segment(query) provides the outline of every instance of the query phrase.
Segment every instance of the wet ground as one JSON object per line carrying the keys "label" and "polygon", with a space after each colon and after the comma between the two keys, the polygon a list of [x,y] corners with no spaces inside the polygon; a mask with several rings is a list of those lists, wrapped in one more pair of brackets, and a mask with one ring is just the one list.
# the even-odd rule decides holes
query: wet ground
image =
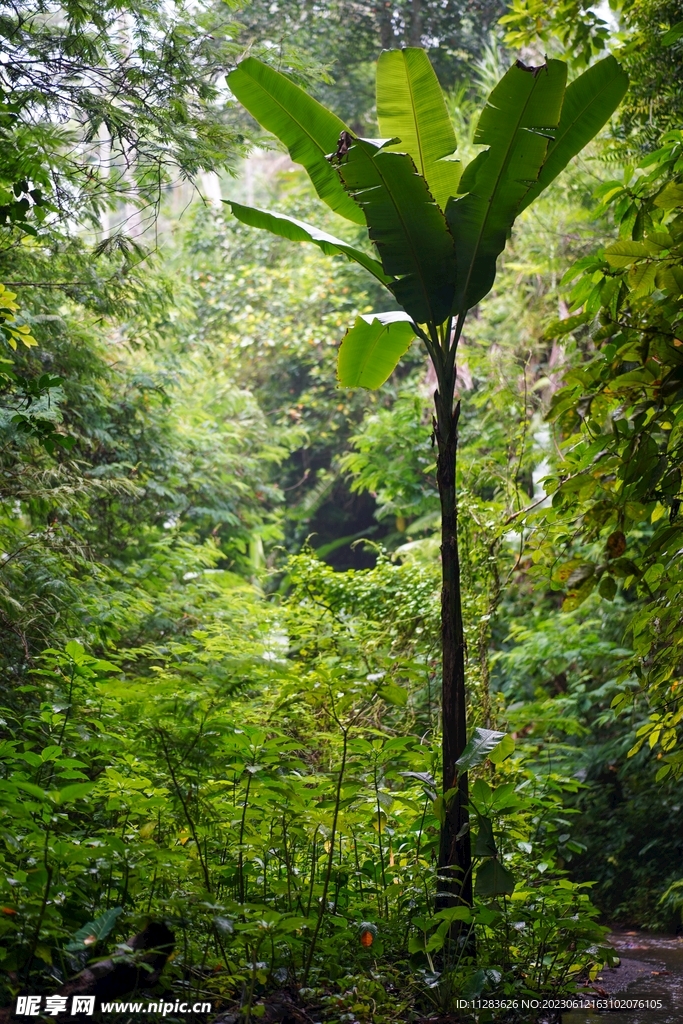
{"label": "wet ground", "polygon": [[622,960],[618,968],[603,971],[594,983],[596,1001],[609,1005],[607,1009],[573,1011],[562,1015],[562,1024],[594,1024],[601,1019],[610,1024],[683,1024],[683,937],[652,936],[644,933],[622,932],[611,935],[611,943]]}

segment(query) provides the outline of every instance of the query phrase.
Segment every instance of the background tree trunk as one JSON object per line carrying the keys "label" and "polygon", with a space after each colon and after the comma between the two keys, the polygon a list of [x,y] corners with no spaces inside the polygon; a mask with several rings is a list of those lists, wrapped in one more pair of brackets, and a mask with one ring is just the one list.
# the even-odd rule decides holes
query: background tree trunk
{"label": "background tree trunk", "polygon": [[375,6],[375,13],[380,33],[380,41],[382,49],[390,49],[394,46],[395,38],[392,23],[392,5],[386,0],[380,0]]}
{"label": "background tree trunk", "polygon": [[438,870],[439,876],[437,904],[439,908],[472,903],[472,871],[468,808],[468,782],[466,773],[458,774],[455,762],[462,753],[467,741],[466,728],[465,655],[461,600],[457,529],[456,465],[460,404],[453,405],[455,369],[453,379],[435,395],[436,420],[435,432],[438,449],[437,476],[441,507],[442,527],[442,585],[441,604],[442,626],[442,679],[443,789],[444,795],[456,787],[456,792],[446,804],[445,817],[441,831]]}
{"label": "background tree trunk", "polygon": [[422,39],[422,0],[412,0],[410,29],[409,40],[409,45],[413,47],[420,47]]}

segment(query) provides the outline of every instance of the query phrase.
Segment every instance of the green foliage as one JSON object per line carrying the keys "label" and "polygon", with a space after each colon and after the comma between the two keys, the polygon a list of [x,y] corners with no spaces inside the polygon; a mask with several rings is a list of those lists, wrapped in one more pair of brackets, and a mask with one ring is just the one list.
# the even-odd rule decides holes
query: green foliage
{"label": "green foliage", "polygon": [[389,377],[402,357],[413,342],[415,336],[413,322],[406,313],[360,315],[342,340],[338,360],[338,373],[341,386],[349,387],[365,387],[375,389],[381,386]]}
{"label": "green foliage", "polygon": [[[373,564],[370,556],[348,545],[359,536],[370,536],[377,531],[370,502],[351,496],[337,464],[349,435],[361,421],[365,409],[377,407],[380,399],[370,392],[338,390],[335,341],[358,315],[384,307],[375,280],[350,263],[329,260],[312,247],[293,247],[264,232],[250,231],[225,211],[225,217],[199,207],[186,220],[172,267],[191,299],[192,316],[182,337],[182,350],[252,394],[277,437],[292,436],[291,454],[276,472],[283,496],[285,546],[296,551],[312,531],[316,548],[343,540],[330,556],[335,565]],[[311,216],[312,200],[302,192],[301,176],[288,173],[274,180],[281,211],[304,222]],[[327,232],[337,231],[338,224],[324,223]],[[380,402],[391,402],[392,385]],[[410,352],[405,361],[416,361]]]}
{"label": "green foliage", "polygon": [[65,952],[80,952],[106,938],[113,928],[123,908],[119,907],[113,907],[95,920],[87,923],[73,935],[73,940],[65,948]]}
{"label": "green foliage", "polygon": [[[22,77],[0,112],[0,254],[7,291],[1,409],[0,608],[3,690],[0,750],[0,973],[4,1003],[23,986],[46,993],[155,917],[170,922],[177,948],[161,984],[254,1018],[270,1014],[269,993],[295,987],[316,1019],[386,1022],[452,1010],[454,996],[570,993],[610,958],[595,907],[618,922],[670,928],[680,902],[677,693],[677,491],[665,488],[677,462],[680,139],[673,134],[648,163],[605,185],[597,214],[590,196],[596,170],[573,169],[519,220],[490,295],[460,339],[456,388],[462,399],[458,488],[468,681],[474,905],[434,911],[438,833],[453,793],[438,794],[439,678],[438,502],[428,397],[435,385],[411,348],[412,326],[387,312],[386,277],[357,224],[324,209],[321,229],[309,226],[314,197],[291,170],[269,177],[267,157],[254,161],[229,218],[212,206],[191,208],[178,228],[160,224],[165,263],[115,232],[93,257],[81,228],[125,215],[118,202],[154,204],[166,179],[228,164],[255,128],[214,89],[264,12],[258,2],[233,13],[158,9],[132,10],[129,50],[116,44],[129,8],[86,9],[3,28],[52,74],[70,47],[82,73],[110,69],[93,108],[82,79],[42,81],[45,117],[35,122]],[[274,12],[251,52],[289,67],[323,99],[333,96],[319,61],[337,57],[331,80],[361,83],[355,95],[333,94],[353,130],[372,121],[368,64],[385,30],[377,5],[305,5]],[[380,161],[424,177],[443,207],[458,174],[440,91],[421,50],[409,48],[381,58],[379,120],[394,136],[392,99],[420,78],[430,98],[406,119],[412,141],[375,150],[352,144],[327,171],[366,174]],[[557,137],[520,210],[575,152],[561,126],[591,110],[599,79],[616,103],[624,76],[609,58],[567,87]],[[399,2],[391,38],[427,42],[443,77],[463,59],[446,53],[457,8],[428,2],[419,27]],[[382,394],[340,391],[335,380],[336,342],[354,321],[360,342],[388,324],[401,339],[380,373],[349,332],[341,350],[362,386],[392,373]],[[325,559],[373,529],[396,558],[372,545],[348,555],[374,569],[339,573],[309,550],[290,560],[308,534]],[[464,91],[445,98],[456,118],[462,163],[475,158],[469,121],[477,88],[469,78]],[[576,289],[569,311],[561,275],[579,258]],[[679,16],[667,25],[669,51],[657,70],[677,54]],[[622,233],[594,254],[614,212]],[[346,503],[363,499],[366,518],[350,527]],[[320,25],[340,29],[333,54],[321,44]],[[516,68],[514,78],[539,91],[544,78]],[[541,480],[550,473],[558,498],[546,508]],[[454,937],[477,932],[477,961]],[[70,136],[56,116],[55,96],[67,106]],[[111,94],[124,83],[125,127]],[[464,24],[456,45],[469,48],[477,31]],[[311,53],[292,51],[302,31],[310,33]],[[292,250],[282,239],[312,241],[318,248]],[[270,83],[287,79],[250,60]],[[541,422],[551,402],[553,434]],[[636,50],[619,55],[633,72]],[[501,77],[491,55],[487,79]]]}
{"label": "green foliage", "polygon": [[[459,185],[463,198],[449,200],[447,219],[456,241],[458,256],[458,285],[453,308],[459,313],[471,308],[487,294],[494,282],[497,257],[503,249],[518,211],[529,189],[538,179],[545,162],[549,146],[548,135],[557,129],[563,105],[567,67],[559,61],[551,61],[538,73],[516,65],[511,68],[493,91],[478,123],[473,142],[488,146],[465,169]],[[612,111],[606,104],[603,110],[605,121]]]}
{"label": "green foliage", "polygon": [[[614,600],[619,587],[627,595],[641,593],[646,601],[635,608],[629,627],[634,655],[624,672],[634,671],[654,702],[667,708],[655,711],[638,732],[632,755],[646,742],[661,749],[664,759],[658,777],[680,771],[676,729],[683,716],[676,691],[678,667],[671,657],[679,627],[676,607],[680,492],[678,424],[680,417],[680,361],[676,336],[680,324],[683,271],[680,255],[680,133],[670,133],[661,149],[646,159],[633,185],[613,181],[602,188],[606,201],[613,205],[623,239],[578,263],[565,277],[576,281],[572,293],[572,309],[582,309],[581,323],[590,324],[597,354],[566,376],[567,386],[554,396],[549,415],[563,432],[566,456],[546,488],[553,496],[551,509],[538,514],[557,525],[580,514],[585,548],[554,568],[556,586],[566,586],[565,608],[575,607],[597,587],[606,600]],[[615,695],[614,707],[623,711],[630,702],[629,692]],[[538,569],[547,561],[541,548]]]}
{"label": "green foliage", "polygon": [[16,295],[0,284],[0,330],[4,339],[13,351],[17,351],[18,343],[28,347],[37,344],[35,340],[31,335],[29,326],[16,319],[20,308],[14,300]]}
{"label": "green foliage", "polygon": [[[478,866],[475,887],[476,902],[473,910],[461,907],[440,911],[432,919],[412,921],[423,932],[412,940],[413,953],[421,952],[429,962],[449,945],[449,927],[455,919],[477,929],[478,942],[482,947],[480,962],[490,965],[477,971],[456,953],[450,983],[457,994],[477,985],[510,996],[551,990],[554,985],[563,991],[588,967],[610,958],[604,943],[605,929],[597,925],[586,887],[567,878],[557,864],[582,848],[573,841],[560,794],[579,787],[555,773],[535,775],[519,756],[489,767],[475,780],[471,795],[472,810],[477,823],[474,852]],[[476,976],[491,972],[485,980]]]}
{"label": "green foliage", "polygon": [[457,763],[460,771],[468,771],[482,763],[488,756],[492,755],[503,739],[505,734],[494,730],[484,729],[477,727],[473,736],[465,747]]}
{"label": "green foliage", "polygon": [[278,137],[288,148],[291,158],[305,168],[320,198],[339,214],[356,223],[363,223],[362,216],[343,188],[339,178],[325,157],[335,151],[341,132],[347,130],[345,123],[278,72],[254,58],[246,58],[228,77],[228,83],[233,94],[266,129]]}
{"label": "green foliage", "polygon": [[351,437],[353,448],[341,460],[341,467],[351,475],[353,489],[370,491],[375,494],[377,503],[377,517],[381,519],[391,515],[419,523],[417,529],[434,523],[438,508],[438,498],[434,476],[433,454],[427,424],[426,401],[404,390],[390,409],[381,409],[365,416],[361,431]]}
{"label": "green foliage", "polygon": [[497,19],[505,8],[499,0],[472,0],[467,4],[454,0],[445,5],[439,0],[394,0],[391,7],[379,5],[373,0],[355,0],[352,8],[342,0],[323,0],[313,6],[306,0],[289,0],[276,6],[269,0],[252,0],[235,13],[235,23],[241,28],[240,41],[244,47],[259,47],[257,55],[266,58],[269,51],[291,66],[300,78],[310,67],[300,59],[303,51],[324,66],[327,73],[314,83],[315,97],[341,112],[342,118],[360,134],[373,136],[375,131],[374,65],[383,50],[426,47],[443,87],[448,90],[464,82],[470,88],[473,67],[484,52]]}
{"label": "green foliage", "polygon": [[580,778],[583,783],[571,804],[581,812],[574,820],[572,848],[562,853],[570,862],[573,879],[596,882],[591,896],[610,921],[655,930],[672,928],[671,909],[657,903],[669,885],[679,877],[678,862],[680,851],[676,822],[679,809],[676,782],[654,780],[655,753],[646,746],[636,757],[626,758],[636,730],[648,721],[647,707],[630,705],[628,713],[616,718],[610,705],[614,699],[638,691],[638,680],[632,676],[621,679],[633,653],[621,640],[632,611],[619,597],[611,604],[594,594],[573,611],[561,612],[539,602],[532,612],[527,610],[524,622],[513,622],[510,635],[493,658],[493,682],[504,690],[507,699],[509,728],[524,732],[524,748],[537,750],[532,759],[550,758],[565,774]]}
{"label": "green foliage", "polygon": [[[43,0],[34,0],[19,12],[7,7],[0,21],[0,34],[6,59],[3,72],[0,123],[4,149],[0,179],[0,221],[35,235],[51,211],[99,226],[101,211],[123,199],[145,209],[159,205],[163,183],[171,181],[177,167],[193,178],[200,170],[224,166],[239,148],[240,137],[220,111],[215,79],[239,50],[231,39],[228,12],[205,6],[191,13],[181,3],[170,9],[156,2],[141,4],[124,2],[59,4],[47,19]],[[13,186],[15,197],[6,193]]]}
{"label": "green foliage", "polygon": [[679,127],[681,119],[681,35],[677,32],[683,13],[680,0],[618,0],[610,5],[617,25],[616,30],[601,13],[583,0],[562,0],[545,4],[542,0],[515,0],[500,22],[506,27],[506,44],[516,48],[530,44],[544,51],[557,52],[579,66],[587,65],[609,47],[623,65],[631,80],[630,94],[621,108],[619,142],[633,152],[640,153],[657,148],[662,132]]}
{"label": "green foliage", "polygon": [[405,149],[412,158],[418,172],[425,180],[432,196],[440,207],[444,210],[449,197],[456,194],[461,170],[460,162],[447,159],[453,157],[457,147],[456,137],[446,107],[443,94],[425,51],[414,47],[399,50],[384,50],[377,63],[377,115],[380,134],[385,138],[402,140],[393,147],[397,150]]}
{"label": "green foliage", "polygon": [[[179,639],[116,652],[114,663],[89,655],[77,641],[46,652],[15,707],[3,710],[11,734],[21,729],[22,740],[10,739],[2,747],[4,866],[9,881],[3,891],[6,972],[35,970],[33,984],[50,989],[50,968],[64,970],[110,930],[123,935],[147,914],[161,914],[182,936],[168,982],[197,985],[199,962],[213,970],[212,992],[231,1000],[245,983],[256,1007],[264,984],[287,975],[322,992],[348,987],[348,977],[372,962],[428,964],[448,944],[444,914],[431,913],[434,872],[431,855],[438,838],[431,746],[418,740],[425,724],[425,679],[438,626],[433,571],[380,560],[376,570],[339,575],[308,554],[289,564],[290,596],[278,606],[266,603],[255,587],[206,575],[206,584],[220,595],[221,616]],[[553,852],[561,828],[561,794],[570,784],[556,776],[538,777],[509,756],[478,781],[471,796],[477,815],[493,824],[500,873],[513,870],[517,884],[510,909],[488,889],[475,909],[493,963],[500,963],[503,919],[526,921],[530,931],[505,954],[504,985],[547,991],[548,971],[522,981],[522,965],[541,940],[550,951],[570,933],[576,941],[560,985],[595,957],[587,936],[597,936],[580,889],[568,882],[545,883],[556,870]],[[442,981],[472,969],[454,952]],[[374,942],[367,952],[358,940],[360,921],[374,929]],[[532,889],[518,891],[527,876]]]}
{"label": "green foliage", "polygon": [[[286,145],[292,158],[304,167],[321,199],[348,217],[340,196],[351,197],[362,211],[387,279],[383,281],[416,324],[427,326],[427,335],[417,328],[432,358],[444,395],[450,395],[454,361],[463,321],[451,341],[451,319],[461,318],[490,291],[495,277],[496,263],[529,190],[545,188],[576,153],[606,123],[622,97],[628,82],[612,58],[573,86],[561,130],[567,68],[561,61],[549,61],[538,71],[517,62],[494,89],[481,116],[473,142],[489,146],[473,159],[461,175],[449,172],[446,158],[453,155],[455,138],[436,76],[424,51],[412,47],[402,55],[387,53],[378,64],[377,97],[380,125],[391,137],[377,141],[354,137],[338,119],[287,78],[251,57],[228,76],[236,95],[256,119]],[[353,251],[305,226],[286,224],[281,218],[238,206],[239,218],[295,240],[310,240],[363,262]],[[548,170],[540,178],[556,129],[559,133]],[[393,344],[386,368],[396,361]]]}
{"label": "green foliage", "polygon": [[[250,569],[249,549],[258,542],[269,545],[281,539],[278,514],[282,494],[270,479],[270,468],[285,457],[288,450],[271,434],[252,398],[222,378],[209,375],[198,360],[181,374],[162,373],[152,360],[110,368],[102,334],[76,325],[75,320],[62,321],[49,339],[54,369],[63,371],[62,396],[51,401],[50,415],[59,413],[73,443],[68,456],[44,457],[29,434],[6,446],[3,455],[4,484],[0,533],[7,558],[1,574],[3,653],[8,671],[19,671],[24,655],[32,657],[54,637],[79,635],[103,642],[119,640],[123,634],[143,640],[169,629],[169,620],[195,614],[183,605],[183,577],[200,563]],[[17,437],[10,408],[3,431],[9,442]],[[34,380],[34,364],[28,363],[24,376]],[[166,607],[160,597],[165,592],[171,601]]]}

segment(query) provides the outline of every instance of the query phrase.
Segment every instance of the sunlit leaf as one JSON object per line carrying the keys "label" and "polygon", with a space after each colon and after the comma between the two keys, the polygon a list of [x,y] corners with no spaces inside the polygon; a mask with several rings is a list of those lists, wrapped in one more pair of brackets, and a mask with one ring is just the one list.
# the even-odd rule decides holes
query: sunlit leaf
{"label": "sunlit leaf", "polygon": [[406,313],[392,312],[358,316],[353,327],[347,332],[340,347],[338,359],[338,375],[341,386],[354,387],[378,388],[386,381],[414,340],[415,332],[411,318]]}
{"label": "sunlit leaf", "polygon": [[446,216],[457,243],[458,265],[458,281],[453,311],[460,312],[469,309],[488,293],[495,278],[497,256],[502,252],[522,200],[532,183],[536,181],[545,159],[549,141],[559,121],[564,94],[567,69],[563,62],[551,59],[546,66],[533,72],[518,63],[509,70],[493,91],[479,120],[474,142],[488,146],[465,168],[459,187],[462,197],[448,201]]}
{"label": "sunlit leaf", "polygon": [[235,96],[260,124],[283,142],[288,148],[292,160],[305,168],[320,198],[336,212],[347,219],[359,224],[365,223],[362,212],[345,191],[334,168],[325,157],[335,152],[340,134],[348,128],[339,118],[285,76],[257,59],[248,56],[227,76],[228,85]]}
{"label": "sunlit leaf", "polygon": [[548,186],[567,165],[601,130],[619,105],[628,87],[628,77],[614,57],[610,55],[594,65],[569,84],[565,92],[560,121],[547,150],[547,155],[539,174],[537,183],[532,185],[522,200],[519,210],[523,210]]}
{"label": "sunlit leaf", "polygon": [[476,727],[473,735],[465,747],[462,754],[456,762],[459,771],[465,772],[483,762],[505,736],[503,732]]}
{"label": "sunlit leaf", "polygon": [[377,115],[380,132],[385,137],[398,137],[401,141],[390,148],[408,153],[414,160],[417,170],[426,180],[432,196],[443,210],[449,197],[456,195],[461,172],[461,162],[443,159],[454,154],[457,143],[440,85],[425,50],[415,47],[382,51],[377,64]]}

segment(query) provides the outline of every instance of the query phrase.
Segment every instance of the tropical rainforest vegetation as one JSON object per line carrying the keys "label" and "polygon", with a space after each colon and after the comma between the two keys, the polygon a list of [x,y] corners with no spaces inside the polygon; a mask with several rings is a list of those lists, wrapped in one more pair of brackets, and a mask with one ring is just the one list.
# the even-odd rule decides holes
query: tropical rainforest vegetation
{"label": "tropical rainforest vegetation", "polygon": [[609,9],[567,0],[453,3],[438,0],[161,3],[156,0],[32,0],[0,6],[0,335],[0,840],[0,1014],[26,994],[74,993],[209,1002],[222,1021],[537,1021],[533,1009],[466,1010],[458,999],[572,996],[613,960],[609,927],[680,930],[683,892],[681,831],[683,422],[683,5],[677,0],[615,0]]}

